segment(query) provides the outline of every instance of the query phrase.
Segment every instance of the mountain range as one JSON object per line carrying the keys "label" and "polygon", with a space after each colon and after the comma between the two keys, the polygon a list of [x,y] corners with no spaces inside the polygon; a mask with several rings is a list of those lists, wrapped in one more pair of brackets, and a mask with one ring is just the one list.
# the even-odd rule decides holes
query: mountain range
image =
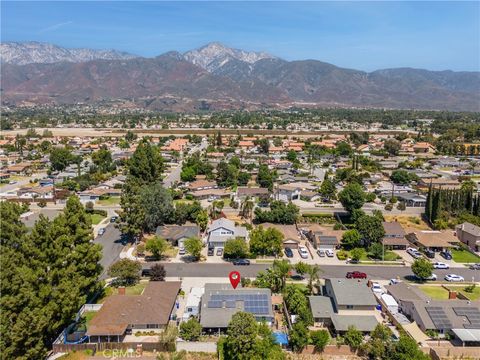
{"label": "mountain range", "polygon": [[7,105],[44,104],[93,104],[101,102],[116,102],[126,106],[166,111],[182,111],[236,109],[281,108],[296,106],[404,108],[464,111],[480,111],[480,72],[432,71],[408,68],[387,69],[370,72],[343,68],[316,60],[287,61],[263,52],[251,52],[230,48],[215,42],[194,50],[183,53],[172,51],[153,58],[145,58],[113,50],[67,49],[54,45],[34,42],[22,43],[1,43],[1,81],[2,103]]}

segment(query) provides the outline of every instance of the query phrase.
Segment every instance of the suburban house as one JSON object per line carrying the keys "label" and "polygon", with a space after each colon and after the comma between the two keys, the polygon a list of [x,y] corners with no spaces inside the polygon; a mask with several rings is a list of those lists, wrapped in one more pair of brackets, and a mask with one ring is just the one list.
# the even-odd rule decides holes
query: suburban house
{"label": "suburban house", "polygon": [[385,234],[382,240],[382,244],[387,247],[393,249],[405,250],[409,244],[405,237],[405,232],[403,228],[399,222],[394,221],[392,222],[382,222],[382,224]]}
{"label": "suburban house", "polygon": [[325,285],[322,291],[324,295],[318,296],[309,296],[309,300],[310,306],[314,320],[314,325],[321,327],[330,327],[335,333],[343,333],[347,331],[350,326],[354,326],[359,330],[366,333],[372,331],[378,323],[376,307],[377,303],[372,291],[367,285],[367,282],[362,280],[354,280],[335,278],[325,280]]}
{"label": "suburban house", "polygon": [[327,229],[323,227],[316,224],[312,224],[314,225],[309,226],[308,231],[306,234],[307,239],[312,243],[315,249],[321,249],[325,250],[330,249],[332,250],[338,247],[344,231],[340,230],[335,230]]}
{"label": "suburban house", "polygon": [[480,251],[480,227],[467,222],[461,224],[456,227],[456,234],[458,238],[461,242],[465,244],[474,251]]}
{"label": "suburban house", "polygon": [[205,286],[205,290],[201,300],[200,319],[200,323],[204,331],[216,333],[226,330],[231,319],[234,314],[240,311],[248,312],[252,313],[258,322],[263,322],[269,325],[273,324],[274,318],[271,296],[271,292],[269,289],[257,288],[241,288],[233,289],[230,284],[207,284]]}
{"label": "suburban house", "polygon": [[17,191],[17,195],[18,199],[31,200],[53,200],[55,196],[54,187],[52,186],[38,186],[36,187],[28,187],[22,188]]}
{"label": "suburban house", "polygon": [[443,333],[451,331],[460,333],[464,330],[480,330],[480,302],[456,299],[456,293],[452,293],[448,296],[452,297],[447,300],[433,300],[429,298],[413,286],[406,285],[402,283],[387,286],[387,291],[399,303],[401,312],[414,321],[415,321],[422,331],[434,330]]}
{"label": "suburban house", "polygon": [[453,247],[457,245],[460,241],[454,236],[452,231],[424,231],[416,229],[407,229],[407,233],[406,237],[409,242],[415,246],[419,248],[427,249],[435,251],[441,251],[446,250]]}
{"label": "suburban house", "polygon": [[316,186],[309,183],[303,182],[293,182],[295,183],[284,184],[278,186],[275,192],[275,200],[279,200],[281,201],[288,202],[294,200],[300,199],[302,191],[311,191],[316,189]]}
{"label": "suburban house", "polygon": [[200,228],[196,225],[193,224],[189,225],[170,225],[158,226],[155,235],[170,242],[173,246],[184,247],[184,242],[186,239],[194,237],[199,238],[200,236]]}
{"label": "suburban house", "polygon": [[297,249],[300,245],[301,239],[298,231],[296,225],[286,225],[267,223],[263,223],[258,226],[261,226],[265,229],[274,228],[278,230],[282,233],[284,237],[283,242],[283,248]]}
{"label": "suburban house", "polygon": [[213,181],[210,181],[203,179],[199,180],[197,180],[192,182],[187,186],[188,190],[192,192],[202,190],[213,189],[217,188],[217,183]]}
{"label": "suburban house", "polygon": [[235,195],[236,199],[242,201],[249,197],[253,199],[267,199],[270,195],[270,194],[267,188],[253,187],[238,187]]}
{"label": "suburban house", "polygon": [[11,165],[5,168],[4,171],[9,174],[26,175],[30,174],[32,169],[31,170],[32,167],[30,163],[19,163],[17,164]]}
{"label": "suburban house", "polygon": [[246,241],[248,240],[248,232],[246,227],[240,226],[236,226],[233,221],[225,218],[220,218],[213,221],[209,226],[207,230],[207,242],[210,247],[224,247],[226,242],[231,239],[240,238]]}
{"label": "suburban house", "polygon": [[413,151],[416,153],[425,153],[432,154],[436,151],[435,147],[431,144],[426,142],[419,142],[413,145]]}
{"label": "suburban house", "polygon": [[397,197],[398,201],[404,202],[407,208],[408,207],[425,207],[426,205],[426,197],[423,195],[418,194],[414,193],[395,193],[394,196]]}
{"label": "suburban house", "polygon": [[151,331],[160,332],[164,330],[170,321],[181,286],[181,282],[177,281],[171,282],[156,282],[150,281],[141,295],[124,295],[125,288],[119,288],[119,294],[110,296],[106,300],[100,309],[95,315],[88,326],[86,334],[89,338],[89,342],[99,343],[102,342],[122,342],[125,336],[140,331]]}

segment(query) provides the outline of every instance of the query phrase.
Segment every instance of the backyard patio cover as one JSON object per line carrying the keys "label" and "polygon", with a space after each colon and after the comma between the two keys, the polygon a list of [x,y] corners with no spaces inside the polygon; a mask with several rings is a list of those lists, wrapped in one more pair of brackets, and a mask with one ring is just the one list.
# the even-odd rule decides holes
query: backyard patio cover
{"label": "backyard patio cover", "polygon": [[480,342],[480,329],[452,329],[452,330],[457,337],[463,342]]}

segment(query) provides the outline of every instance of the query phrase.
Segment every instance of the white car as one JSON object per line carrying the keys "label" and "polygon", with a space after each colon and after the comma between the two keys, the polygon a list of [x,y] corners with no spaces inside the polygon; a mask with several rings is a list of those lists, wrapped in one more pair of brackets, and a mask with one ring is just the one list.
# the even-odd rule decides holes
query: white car
{"label": "white car", "polygon": [[380,284],[375,282],[373,283],[372,284],[372,291],[376,293],[380,293],[380,294],[384,292]]}
{"label": "white car", "polygon": [[308,250],[304,247],[299,247],[298,250],[300,257],[304,259],[308,259],[309,255]]}
{"label": "white car", "polygon": [[105,232],[106,231],[105,228],[100,228],[98,231],[98,236],[102,236]]}
{"label": "white car", "polygon": [[435,274],[430,275],[432,276],[423,279],[417,276],[415,276],[418,280],[425,281],[425,280],[432,281],[436,281],[437,279],[437,275]]}
{"label": "white car", "polygon": [[463,282],[464,280],[465,279],[461,276],[454,274],[449,274],[445,276],[445,280],[451,282]]}
{"label": "white car", "polygon": [[179,255],[185,255],[186,251],[184,247],[180,247],[179,250]]}
{"label": "white car", "polygon": [[445,263],[441,262],[435,262],[433,265],[434,268],[437,269],[449,269],[449,265]]}
{"label": "white car", "polygon": [[330,249],[327,249],[325,252],[327,256],[328,257],[332,257],[334,256],[334,252]]}
{"label": "white car", "polygon": [[417,249],[413,248],[407,248],[407,250],[406,250],[408,254],[409,254],[416,259],[421,258],[422,256],[422,255]]}
{"label": "white car", "polygon": [[391,279],[390,280],[389,285],[393,285],[397,284],[401,282],[401,280],[393,278]]}

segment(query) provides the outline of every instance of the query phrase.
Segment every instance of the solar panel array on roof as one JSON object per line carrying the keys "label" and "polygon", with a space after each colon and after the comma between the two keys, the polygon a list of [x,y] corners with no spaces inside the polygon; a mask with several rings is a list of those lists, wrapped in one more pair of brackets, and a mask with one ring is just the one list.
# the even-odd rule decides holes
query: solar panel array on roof
{"label": "solar panel array on roof", "polygon": [[269,314],[269,309],[268,294],[212,294],[210,300],[207,305],[210,308],[222,308],[224,303],[226,308],[236,308],[236,301],[243,301],[244,305],[244,310],[256,314]]}
{"label": "solar panel array on roof", "polygon": [[453,309],[456,315],[460,316],[464,316],[468,319],[469,323],[470,324],[463,324],[464,328],[469,329],[480,329],[480,312],[478,308],[470,307],[454,307]]}
{"label": "solar panel array on roof", "polygon": [[452,325],[450,321],[444,311],[443,308],[439,307],[427,307],[425,308],[433,323],[437,329],[451,329]]}

